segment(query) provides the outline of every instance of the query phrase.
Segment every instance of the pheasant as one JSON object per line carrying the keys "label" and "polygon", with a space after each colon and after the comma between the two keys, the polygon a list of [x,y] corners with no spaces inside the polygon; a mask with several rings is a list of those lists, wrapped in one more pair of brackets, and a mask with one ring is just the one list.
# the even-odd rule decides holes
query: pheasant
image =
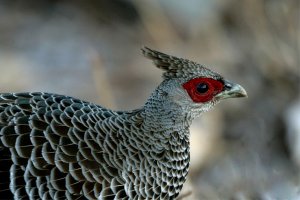
{"label": "pheasant", "polygon": [[189,141],[189,127],[194,118],[207,111],[222,99],[246,96],[246,91],[239,85],[226,80],[220,75],[194,62],[172,56],[144,47],[142,51],[145,57],[150,58],[158,68],[163,70],[163,81],[153,92],[143,107],[132,111],[113,111],[91,103],[67,96],[40,92],[28,93],[0,93],[0,171],[1,175],[0,194],[1,199],[95,199],[175,199],[181,190],[188,174],[190,158]]}

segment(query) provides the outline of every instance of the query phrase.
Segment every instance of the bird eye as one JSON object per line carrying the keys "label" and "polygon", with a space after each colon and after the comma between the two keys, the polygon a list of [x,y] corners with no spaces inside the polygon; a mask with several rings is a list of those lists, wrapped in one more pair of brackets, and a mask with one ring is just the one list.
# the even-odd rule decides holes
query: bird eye
{"label": "bird eye", "polygon": [[209,89],[208,85],[205,83],[200,83],[198,84],[196,89],[198,93],[202,94],[206,93]]}
{"label": "bird eye", "polygon": [[187,92],[191,98],[194,102],[199,103],[207,102],[214,98],[214,96],[222,91],[224,87],[224,83],[221,81],[210,78],[198,77],[200,78],[194,78],[183,84],[183,87]]}

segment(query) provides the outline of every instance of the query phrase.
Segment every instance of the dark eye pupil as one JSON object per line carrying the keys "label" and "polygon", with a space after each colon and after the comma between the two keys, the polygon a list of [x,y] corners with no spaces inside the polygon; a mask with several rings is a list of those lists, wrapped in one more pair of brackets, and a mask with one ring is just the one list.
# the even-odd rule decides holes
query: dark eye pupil
{"label": "dark eye pupil", "polygon": [[199,93],[203,93],[207,92],[209,88],[207,84],[205,83],[201,83],[197,85],[197,90]]}

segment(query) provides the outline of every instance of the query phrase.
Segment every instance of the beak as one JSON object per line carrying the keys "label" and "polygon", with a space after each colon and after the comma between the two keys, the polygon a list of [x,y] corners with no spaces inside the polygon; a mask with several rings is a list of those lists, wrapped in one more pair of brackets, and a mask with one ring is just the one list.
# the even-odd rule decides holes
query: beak
{"label": "beak", "polygon": [[224,83],[224,87],[223,91],[216,95],[216,98],[220,100],[223,99],[232,98],[243,97],[247,97],[247,94],[244,88],[238,84],[230,82],[230,81],[225,80]]}

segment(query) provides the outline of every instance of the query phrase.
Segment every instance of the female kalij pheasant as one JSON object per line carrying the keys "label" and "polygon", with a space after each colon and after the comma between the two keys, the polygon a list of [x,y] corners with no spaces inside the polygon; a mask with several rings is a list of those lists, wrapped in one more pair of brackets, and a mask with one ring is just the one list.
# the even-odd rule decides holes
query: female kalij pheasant
{"label": "female kalij pheasant", "polygon": [[164,54],[145,47],[142,51],[144,55],[152,60],[157,67],[163,70],[163,81],[156,89],[142,108],[131,111],[113,111],[94,104],[66,96],[46,93],[8,93],[0,94],[0,170],[1,176],[0,191],[0,199],[86,199],[175,199],[181,190],[188,173],[190,159],[189,148],[189,127],[193,119],[211,108],[222,99],[247,96],[245,90],[239,85],[226,80],[220,75],[194,62]]}

